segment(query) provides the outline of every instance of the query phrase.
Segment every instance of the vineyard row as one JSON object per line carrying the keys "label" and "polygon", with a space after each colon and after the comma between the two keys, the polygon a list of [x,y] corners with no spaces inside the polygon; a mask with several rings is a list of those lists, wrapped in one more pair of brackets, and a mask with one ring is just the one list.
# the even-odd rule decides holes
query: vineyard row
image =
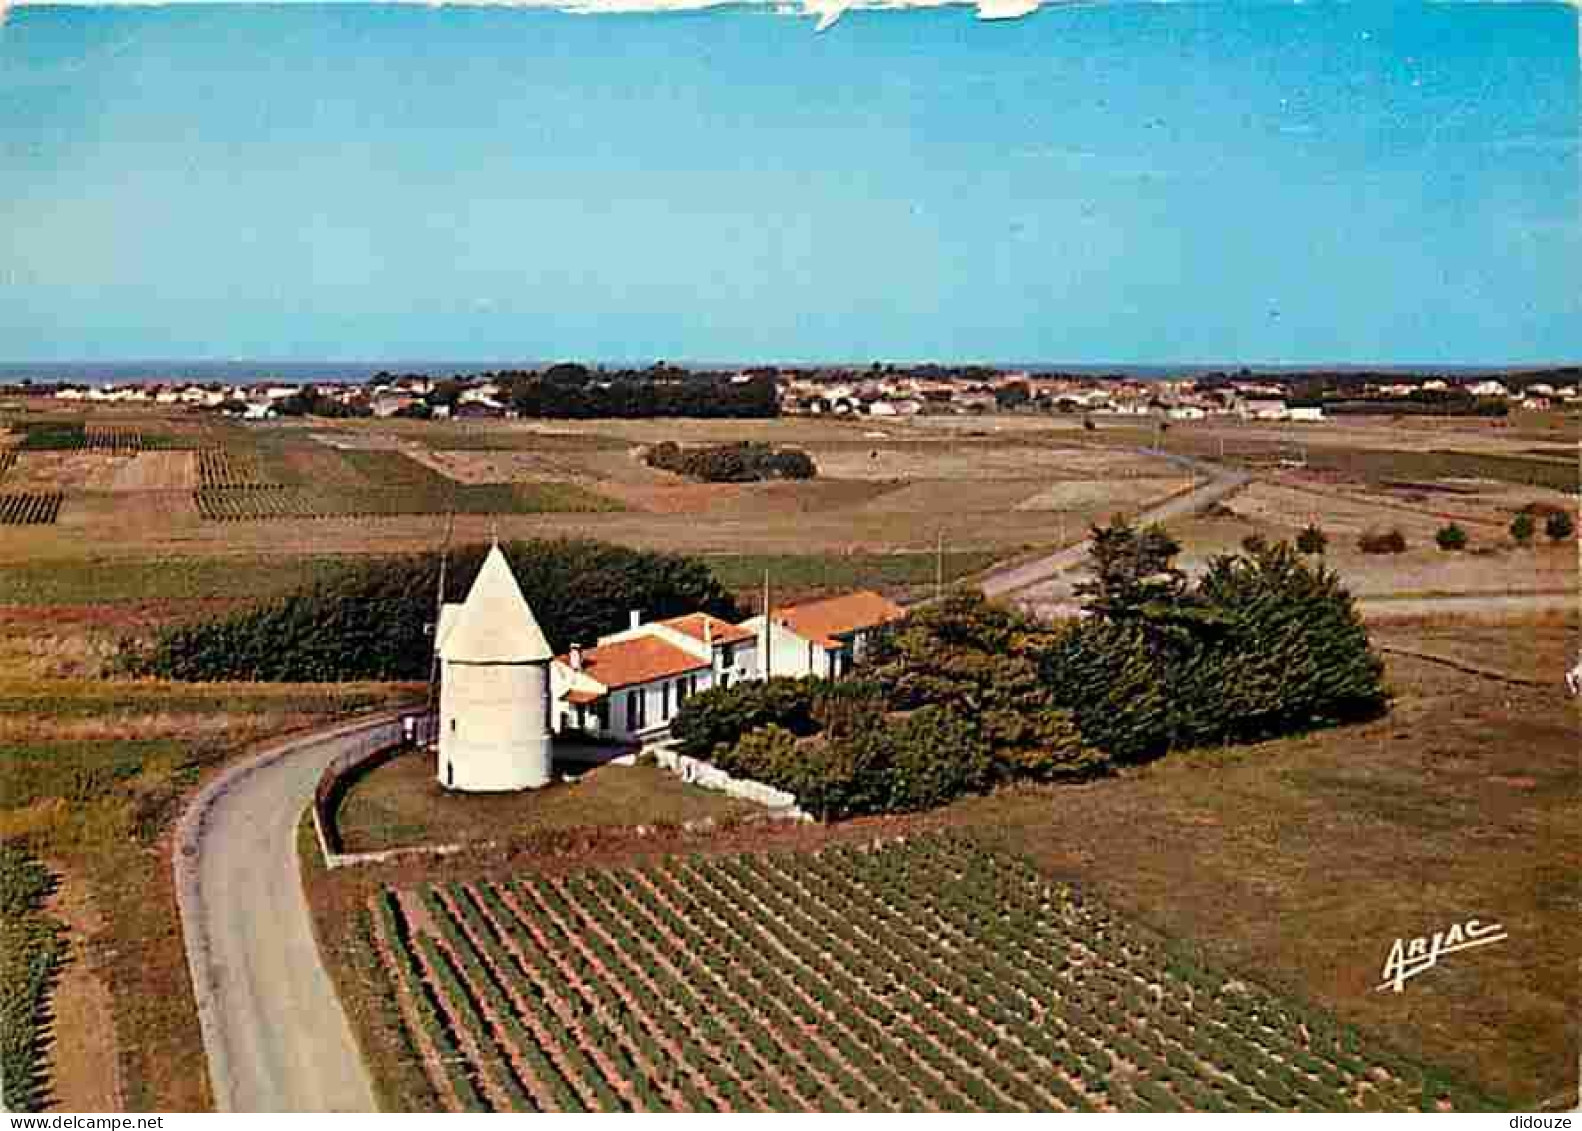
{"label": "vineyard row", "polygon": [[1047,881],[1027,864],[956,836],[814,853],[698,858],[508,884],[450,884],[382,894],[374,901],[384,972],[436,1093],[447,1108],[521,1110],[1383,1110],[1479,1103],[1437,1075],[1380,1050],[1322,1016],[1176,958],[1108,912]]}
{"label": "vineyard row", "polygon": [[22,493],[0,494],[0,525],[47,525],[55,523],[58,517],[63,499],[62,493]]}

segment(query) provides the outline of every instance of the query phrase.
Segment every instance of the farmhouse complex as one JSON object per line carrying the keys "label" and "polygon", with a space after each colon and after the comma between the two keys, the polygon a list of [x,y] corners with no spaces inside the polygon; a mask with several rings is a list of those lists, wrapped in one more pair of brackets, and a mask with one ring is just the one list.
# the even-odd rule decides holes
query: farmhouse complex
{"label": "farmhouse complex", "polygon": [[663,734],[687,698],[701,691],[771,676],[838,678],[852,670],[875,631],[905,615],[900,605],[867,590],[778,610],[735,624],[701,612],[646,623],[634,609],[628,629],[601,637],[593,647],[574,642],[563,655],[555,656],[498,545],[492,547],[464,602],[444,604],[435,638],[441,677],[436,776],[446,788],[464,791],[504,791],[537,788],[551,781],[551,734],[577,735],[595,741],[640,742]]}

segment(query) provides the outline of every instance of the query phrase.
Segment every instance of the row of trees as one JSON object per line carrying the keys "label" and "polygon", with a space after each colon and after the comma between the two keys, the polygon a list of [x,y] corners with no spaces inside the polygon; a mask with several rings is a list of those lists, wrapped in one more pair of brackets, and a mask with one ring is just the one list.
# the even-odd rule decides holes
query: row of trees
{"label": "row of trees", "polygon": [[728,374],[685,370],[661,365],[646,370],[594,371],[577,364],[562,364],[541,373],[505,373],[484,375],[509,386],[510,405],[524,417],[573,418],[644,418],[661,417],[774,418],[779,412],[777,381],[772,374],[747,375],[744,380]]}
{"label": "row of trees", "polygon": [[1283,542],[1216,558],[1201,579],[1191,584],[1174,563],[1180,547],[1158,526],[1140,530],[1120,520],[1093,530],[1093,581],[1081,588],[1087,617],[1053,626],[964,590],[915,613],[879,639],[858,679],[838,684],[786,681],[706,692],[688,700],[672,729],[683,751],[794,792],[808,809],[826,818],[927,808],[1005,781],[1079,779],[1185,747],[1252,741],[1377,715],[1387,704],[1382,668],[1349,596],[1334,573]]}
{"label": "row of trees", "polygon": [[[149,645],[128,640],[122,649],[122,665],[133,672],[183,680],[254,680],[315,682],[369,679],[425,679],[429,671],[440,561],[436,553],[376,559],[267,604],[203,622],[166,628]],[[643,608],[656,618],[703,610],[732,621],[742,614],[702,560],[589,540],[557,539],[507,543],[501,546],[552,647],[561,652],[574,640],[590,640],[624,628],[631,608]],[[462,601],[481,565],[487,548],[468,546],[450,553],[445,600]]]}
{"label": "row of trees", "polygon": [[649,466],[708,482],[749,482],[770,479],[810,479],[817,475],[817,467],[811,457],[800,449],[775,447],[765,443],[748,441],[704,447],[685,448],[672,441],[664,441],[648,449],[643,458]]}

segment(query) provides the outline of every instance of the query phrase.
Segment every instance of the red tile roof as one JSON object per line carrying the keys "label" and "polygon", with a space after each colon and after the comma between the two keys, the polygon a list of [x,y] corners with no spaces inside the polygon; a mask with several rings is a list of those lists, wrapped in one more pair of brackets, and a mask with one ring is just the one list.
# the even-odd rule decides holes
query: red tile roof
{"label": "red tile roof", "polygon": [[756,634],[751,630],[734,625],[705,613],[693,613],[657,622],[702,642],[705,640],[704,625],[709,624],[713,643],[717,644],[732,643],[754,640]]}
{"label": "red tile roof", "polygon": [[[709,668],[710,661],[702,659],[656,636],[645,635],[588,649],[582,650],[582,672],[611,690]],[[569,658],[565,655],[556,658],[569,666]]]}
{"label": "red tile roof", "polygon": [[842,642],[837,638],[861,629],[874,627],[904,618],[905,610],[876,592],[858,591],[828,599],[775,610],[773,618],[799,636],[818,643],[827,648],[838,648]]}

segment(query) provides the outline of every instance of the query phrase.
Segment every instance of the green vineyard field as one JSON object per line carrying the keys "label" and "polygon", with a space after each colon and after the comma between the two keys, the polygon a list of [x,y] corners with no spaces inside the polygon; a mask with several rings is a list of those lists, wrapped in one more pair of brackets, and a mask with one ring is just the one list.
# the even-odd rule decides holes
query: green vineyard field
{"label": "green vineyard field", "polygon": [[372,901],[373,937],[388,999],[386,1045],[406,1051],[395,1070],[422,1072],[439,1105],[450,1110],[959,1110],[1176,1111],[1478,1109],[1490,1101],[1371,1043],[1316,1011],[1188,962],[1111,912],[1013,858],[954,835],[820,851],[674,859],[641,866],[493,883],[454,883],[380,892]]}

